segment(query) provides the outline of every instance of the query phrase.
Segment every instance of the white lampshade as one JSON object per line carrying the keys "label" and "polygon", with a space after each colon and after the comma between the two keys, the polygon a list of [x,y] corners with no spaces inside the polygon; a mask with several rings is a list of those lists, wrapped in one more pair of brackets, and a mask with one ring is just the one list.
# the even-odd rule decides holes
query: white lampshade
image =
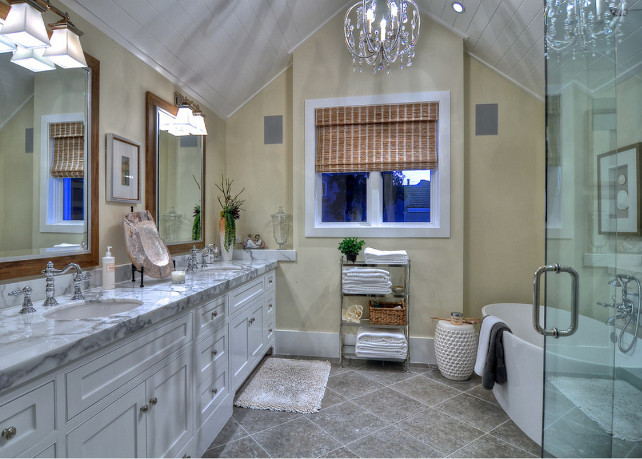
{"label": "white lampshade", "polygon": [[[4,36],[0,35],[0,53],[4,53],[11,52],[15,51],[16,48],[15,44],[6,38]],[[0,17],[0,30],[4,24],[4,20]]]}
{"label": "white lampshade", "polygon": [[192,120],[192,124],[193,124],[195,128],[191,132],[192,135],[207,135],[207,130],[205,125],[204,118],[202,115],[198,114],[197,115],[193,115]]}
{"label": "white lampshade", "polygon": [[50,47],[46,49],[43,56],[47,58],[59,66],[66,69],[71,68],[87,67],[86,61],[84,55],[80,42],[79,36],[68,28],[63,26],[53,30]]}
{"label": "white lampshade", "polygon": [[44,49],[26,49],[20,46],[18,46],[11,59],[12,63],[16,64],[35,72],[54,70],[55,66],[52,62],[42,56]]}
{"label": "white lampshade", "polygon": [[164,131],[170,130],[173,126],[175,120],[174,116],[170,115],[170,114],[163,110],[159,109],[158,112],[158,129]]}
{"label": "white lampshade", "polygon": [[189,135],[195,128],[192,121],[194,117],[191,109],[187,106],[180,106],[177,113],[176,118],[172,127],[172,128],[167,131],[172,135],[179,136]]}
{"label": "white lampshade", "polygon": [[4,24],[0,30],[0,34],[3,35],[18,45],[28,49],[35,48],[40,48],[51,45],[50,43],[41,12],[27,3],[15,3],[12,4]]}

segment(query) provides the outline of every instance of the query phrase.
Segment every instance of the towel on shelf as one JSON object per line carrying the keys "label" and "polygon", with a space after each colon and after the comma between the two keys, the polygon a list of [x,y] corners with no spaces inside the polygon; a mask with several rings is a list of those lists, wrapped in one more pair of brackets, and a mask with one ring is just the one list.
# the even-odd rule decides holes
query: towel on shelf
{"label": "towel on shelf", "polygon": [[355,351],[355,355],[360,358],[381,359],[394,359],[405,360],[407,356],[407,350],[403,351],[377,352],[373,351],[369,351],[356,348]]}
{"label": "towel on shelf", "polygon": [[406,250],[388,251],[383,251],[368,247],[367,246],[364,250],[365,263],[382,263],[405,264],[408,262],[408,256]]}
{"label": "towel on shelf", "polygon": [[373,286],[349,286],[347,287],[344,285],[342,290],[344,294],[377,294],[384,295],[392,293],[391,287],[380,286],[371,287]]}
{"label": "towel on shelf", "polygon": [[406,343],[406,337],[401,329],[385,329],[368,326],[360,326],[357,332],[356,342],[379,343],[389,343],[393,344],[402,343]]}
{"label": "towel on shelf", "polygon": [[488,352],[491,330],[494,325],[502,321],[496,316],[488,315],[483,318],[480,329],[476,362],[474,368],[475,373],[480,376],[483,376],[484,369]]}
{"label": "towel on shelf", "polygon": [[406,359],[408,348],[407,340],[402,330],[398,329],[382,329],[374,327],[362,326],[358,329],[355,348],[355,353],[358,357],[387,359],[391,358],[396,359]]}
{"label": "towel on shelf", "polygon": [[504,384],[507,380],[507,376],[504,358],[503,339],[504,331],[511,333],[511,329],[503,322],[499,322],[494,324],[491,330],[487,356],[482,378],[482,386],[486,389],[491,390],[495,383],[500,384]]}
{"label": "towel on shelf", "polygon": [[388,270],[367,268],[348,268],[343,270],[342,275],[342,289],[343,293],[352,294],[387,294],[391,293],[391,286],[390,275]]}

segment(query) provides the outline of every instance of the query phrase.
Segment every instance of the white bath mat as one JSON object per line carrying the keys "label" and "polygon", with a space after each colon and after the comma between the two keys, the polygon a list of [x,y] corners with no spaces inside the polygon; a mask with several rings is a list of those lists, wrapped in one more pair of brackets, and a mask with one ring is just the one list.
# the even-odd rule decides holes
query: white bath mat
{"label": "white bath mat", "polygon": [[239,396],[235,403],[238,407],[307,413],[312,413],[319,410],[325,392],[331,365],[326,361],[284,359],[280,358],[268,358],[263,363]]}
{"label": "white bath mat", "polygon": [[[613,437],[629,441],[642,441],[642,435],[642,413],[639,409],[642,405],[642,392],[627,382],[620,380],[615,380],[615,397],[604,396],[613,392],[613,381],[605,379],[586,378],[558,377],[548,377],[551,383],[583,412],[608,433],[612,433]],[[610,427],[613,419],[613,429]]]}

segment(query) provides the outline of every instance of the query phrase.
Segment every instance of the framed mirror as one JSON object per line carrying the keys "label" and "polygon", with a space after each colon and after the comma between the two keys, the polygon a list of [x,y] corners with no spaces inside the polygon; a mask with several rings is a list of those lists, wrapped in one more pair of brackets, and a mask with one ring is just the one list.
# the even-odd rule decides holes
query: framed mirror
{"label": "framed mirror", "polygon": [[[0,58],[0,169],[2,176],[0,183],[0,210],[3,218],[0,222],[0,280],[38,275],[50,259],[59,269],[73,262],[85,267],[98,265],[99,257],[98,236],[98,185],[99,151],[98,142],[100,61],[85,53],[88,68],[62,69],[34,73],[10,62],[11,53],[2,53]],[[59,167],[61,151],[74,150],[73,168]],[[6,17],[7,8],[0,10],[1,17]]]}
{"label": "framed mirror", "polygon": [[194,244],[198,248],[204,247],[205,210],[205,158],[206,136],[176,136],[168,132],[164,120],[170,120],[175,117],[178,110],[177,106],[147,91],[146,96],[146,142],[145,165],[145,195],[146,207],[154,218],[160,235],[172,254],[188,252]]}

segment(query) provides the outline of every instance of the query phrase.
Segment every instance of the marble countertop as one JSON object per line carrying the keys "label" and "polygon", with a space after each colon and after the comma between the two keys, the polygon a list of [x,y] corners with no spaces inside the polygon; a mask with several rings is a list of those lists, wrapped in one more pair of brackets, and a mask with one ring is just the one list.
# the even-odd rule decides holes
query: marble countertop
{"label": "marble countertop", "polygon": [[19,307],[0,310],[0,394],[5,391],[75,360],[140,330],[216,297],[249,280],[276,268],[277,262],[273,260],[260,260],[244,261],[236,260],[225,264],[239,266],[243,271],[237,271],[209,269],[187,274],[185,285],[174,285],[168,280],[145,279],[145,288],[139,288],[139,282],[120,282],[114,290],[91,289],[83,293],[88,300],[102,298],[124,298],[142,301],[142,305],[130,311],[106,317],[70,320],[52,320],[42,314],[56,308],[68,306],[71,302],[70,295],[56,296],[61,306],[44,308],[41,301],[34,301],[35,314],[18,314]]}

